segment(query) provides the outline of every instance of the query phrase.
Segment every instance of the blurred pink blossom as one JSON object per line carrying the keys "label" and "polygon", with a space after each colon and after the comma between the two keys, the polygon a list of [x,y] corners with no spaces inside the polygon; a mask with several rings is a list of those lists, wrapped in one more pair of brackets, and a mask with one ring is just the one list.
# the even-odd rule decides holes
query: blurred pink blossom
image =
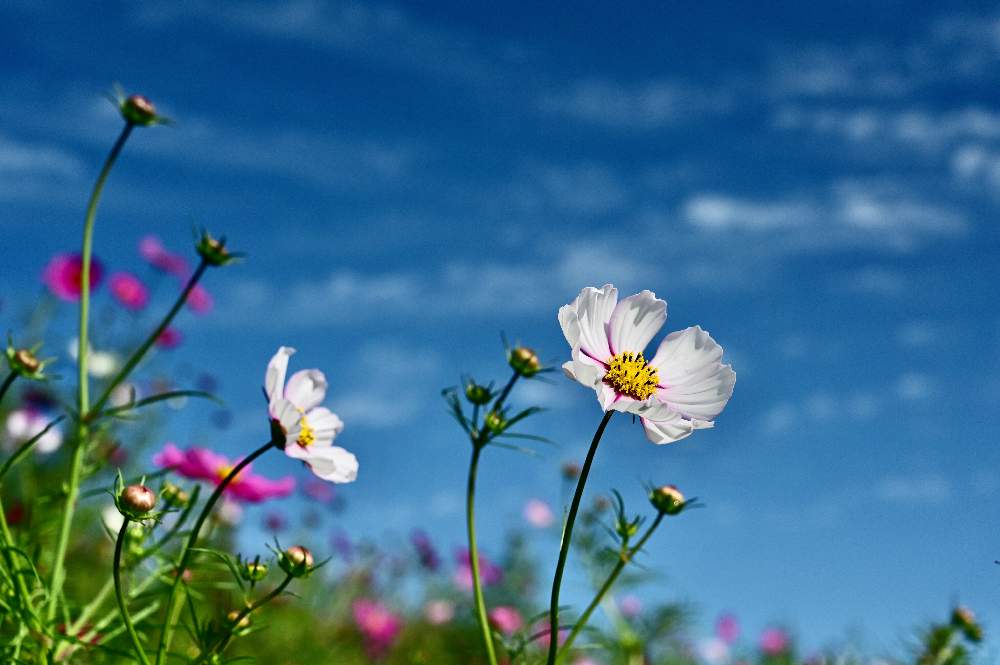
{"label": "blurred pink blossom", "polygon": [[519,612],[515,608],[508,606],[498,606],[489,611],[489,623],[501,633],[508,636],[516,632],[522,628],[524,624],[523,620]]}
{"label": "blurred pink blossom", "polygon": [[307,497],[322,503],[328,503],[334,500],[336,493],[333,487],[329,484],[317,478],[311,478],[304,483],[303,492]]}
{"label": "blurred pink blossom", "polygon": [[619,608],[623,615],[628,618],[633,618],[637,616],[641,613],[643,605],[641,600],[636,595],[625,595],[619,602]]}
{"label": "blurred pink blossom", "polygon": [[[156,454],[153,459],[154,463],[161,468],[170,468],[184,477],[211,482],[216,485],[220,484],[232,469],[234,464],[225,457],[205,448],[193,447],[183,451],[171,443],[167,443],[162,451]],[[295,489],[295,480],[290,475],[274,481],[251,473],[252,464],[244,468],[241,472],[226,488],[226,493],[232,497],[250,503],[258,503],[269,499],[289,496]]]}
{"label": "blurred pink blossom", "polygon": [[[473,585],[470,554],[468,550],[463,548],[456,552],[456,559],[458,566],[453,578],[454,583],[462,590],[469,591],[473,590]],[[480,553],[478,559],[481,583],[485,587],[500,583],[503,578],[503,570]]]}
{"label": "blurred pink blossom", "polygon": [[[75,301],[79,299],[82,289],[82,260],[80,254],[57,254],[49,262],[43,271],[42,280],[53,295],[64,301]],[[103,265],[94,257],[91,262],[90,279],[90,291],[94,291],[101,283],[103,275]]]}
{"label": "blurred pink blossom", "polygon": [[723,639],[716,637],[704,639],[698,643],[698,652],[704,662],[708,665],[723,665],[729,662],[730,658],[730,650],[728,645]]}
{"label": "blurred pink blossom", "polygon": [[165,349],[173,349],[178,347],[183,341],[183,335],[178,329],[171,327],[167,327],[158,337],[155,342],[157,347]]}
{"label": "blurred pink blossom", "polygon": [[139,253],[148,263],[157,269],[180,278],[185,278],[189,271],[188,263],[184,258],[165,249],[158,237],[151,235],[147,235],[139,242]]}
{"label": "blurred pink blossom", "polygon": [[378,656],[390,647],[402,628],[402,619],[378,601],[362,598],[354,601],[352,605],[352,611],[356,625],[364,637],[367,649],[371,655]]}
{"label": "blurred pink blossom", "polygon": [[718,617],[715,627],[716,636],[727,644],[730,645],[736,642],[740,633],[740,626],[737,617],[731,613],[724,613]]}
{"label": "blurred pink blossom", "polygon": [[554,515],[552,510],[547,503],[537,498],[532,498],[525,505],[523,513],[525,519],[528,523],[537,528],[546,528],[552,525],[554,521]]}
{"label": "blurred pink blossom", "polygon": [[209,312],[213,308],[214,302],[210,295],[200,284],[196,284],[188,295],[187,304],[191,310],[199,314],[203,314]]}
{"label": "blurred pink blossom", "polygon": [[148,304],[149,296],[147,288],[136,276],[127,272],[118,272],[111,275],[108,283],[111,294],[120,304],[128,309],[135,311],[141,310]]}
{"label": "blurred pink blossom", "polygon": [[454,617],[455,611],[455,607],[453,603],[448,600],[432,600],[427,603],[424,608],[424,615],[427,621],[433,625],[441,625],[450,622]]}
{"label": "blurred pink blossom", "polygon": [[782,654],[789,648],[790,640],[786,632],[779,628],[772,627],[764,630],[761,634],[760,639],[760,648],[763,653],[773,656]]}
{"label": "blurred pink blossom", "polygon": [[264,520],[264,526],[266,530],[273,532],[279,532],[284,530],[287,526],[287,521],[281,513],[272,511],[266,514]]}

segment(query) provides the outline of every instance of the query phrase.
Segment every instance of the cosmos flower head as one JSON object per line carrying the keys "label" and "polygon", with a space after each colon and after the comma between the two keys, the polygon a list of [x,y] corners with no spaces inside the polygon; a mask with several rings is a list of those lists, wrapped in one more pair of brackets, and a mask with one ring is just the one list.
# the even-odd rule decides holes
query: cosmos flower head
{"label": "cosmos flower head", "polygon": [[594,390],[603,409],[630,413],[640,418],[648,439],[657,444],[669,443],[688,437],[695,429],[710,428],[731,397],[736,376],[730,366],[721,364],[723,349],[699,325],[666,335],[649,361],[644,354],[647,346],[666,321],[666,303],[647,290],[618,301],[618,290],[608,283],[600,289],[589,287],[583,289],[574,301],[560,308],[558,319],[572,351],[572,359],[562,366],[567,376]]}
{"label": "cosmos flower head", "polygon": [[108,282],[109,291],[116,301],[127,309],[134,311],[142,310],[148,304],[149,296],[148,290],[138,277],[128,272],[117,272],[110,276]]}
{"label": "cosmos flower head", "polygon": [[378,601],[364,598],[359,598],[352,603],[352,612],[356,626],[364,637],[366,647],[371,655],[378,655],[386,651],[393,643],[403,627],[402,618]]}
{"label": "cosmos flower head", "polygon": [[772,627],[764,630],[761,634],[759,643],[760,649],[764,654],[771,656],[781,655],[789,649],[790,645],[790,639],[788,635],[783,629]]}
{"label": "cosmos flower head", "polygon": [[[8,415],[4,426],[5,442],[4,448],[11,450],[25,443],[39,434],[49,425],[49,418],[42,412],[36,409],[28,408],[23,408],[12,411]],[[57,426],[53,426],[40,437],[34,446],[35,453],[48,454],[56,451],[61,447],[63,440],[62,430]]]}
{"label": "cosmos flower head", "polygon": [[[457,567],[453,579],[456,586],[465,591],[472,591],[473,583],[470,554],[468,549],[463,548],[456,551]],[[503,569],[480,552],[478,558],[480,577],[483,586],[486,587],[501,583],[503,579]]]}
{"label": "cosmos flower head", "polygon": [[[192,447],[182,451],[171,443],[167,443],[163,449],[153,457],[153,462],[161,468],[170,468],[175,472],[187,478],[209,482],[218,485],[231,471],[235,463],[223,456],[205,448]],[[289,496],[295,490],[295,480],[290,475],[276,480],[253,474],[251,464],[244,468],[226,488],[226,494],[235,499],[249,503],[258,503],[271,499]]]}
{"label": "cosmos flower head", "polygon": [[[82,273],[83,265],[81,255],[74,253],[64,253],[53,256],[43,271],[42,280],[50,292],[60,300],[71,302],[79,300],[82,290]],[[100,261],[93,257],[91,261],[90,274],[90,291],[92,292],[99,287],[102,281],[104,270]]]}
{"label": "cosmos flower head", "polygon": [[521,615],[516,608],[509,606],[497,606],[490,611],[488,616],[490,625],[504,635],[511,636],[524,626],[524,621]]}
{"label": "cosmos flower head", "polygon": [[548,528],[553,524],[555,519],[554,514],[550,506],[545,502],[536,498],[532,498],[526,503],[523,512],[524,519],[532,526],[541,529]]}
{"label": "cosmos flower head", "polygon": [[160,271],[179,278],[185,278],[190,271],[188,263],[185,258],[166,249],[158,237],[151,235],[147,235],[140,240],[139,247],[139,253],[150,265]]}
{"label": "cosmos flower head", "polygon": [[357,478],[358,464],[355,456],[343,448],[332,445],[333,440],[343,429],[343,423],[337,415],[320,405],[325,398],[327,387],[325,375],[317,368],[297,371],[286,381],[288,362],[295,349],[281,346],[269,362],[265,376],[265,393],[269,401],[269,414],[273,428],[278,428],[284,438],[283,447],[287,455],[306,464],[318,478],[337,483],[353,482]]}
{"label": "cosmos flower head", "polygon": [[214,305],[214,301],[206,289],[197,283],[192,289],[188,296],[186,303],[191,310],[198,314],[205,314],[211,311]]}

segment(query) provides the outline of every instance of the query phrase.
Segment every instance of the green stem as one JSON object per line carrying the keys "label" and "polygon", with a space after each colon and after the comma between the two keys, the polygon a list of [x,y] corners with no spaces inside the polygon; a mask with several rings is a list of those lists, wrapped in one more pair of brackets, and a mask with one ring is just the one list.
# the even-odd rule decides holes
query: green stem
{"label": "green stem", "polygon": [[469,543],[469,555],[473,586],[476,613],[490,665],[497,665],[497,660],[493,638],[489,623],[482,587],[479,566],[479,559],[475,525],[474,501],[477,471],[479,458],[483,448],[482,445],[474,444],[469,471],[467,493],[467,524]]}
{"label": "green stem", "polygon": [[514,385],[520,376],[520,374],[515,371],[508,382],[505,386],[494,404],[493,409],[496,411],[500,411],[503,405],[510,393]]}
{"label": "green stem", "polygon": [[116,543],[113,565],[113,575],[116,598],[123,623],[131,639],[134,650],[140,662],[144,665],[150,665],[140,640],[134,628],[128,609],[121,582],[121,558],[123,546],[131,519],[126,517],[119,531]]}
{"label": "green stem", "polygon": [[659,512],[655,519],[633,548],[623,548],[619,555],[619,559],[608,577],[598,590],[591,602],[573,626],[562,647],[560,647],[557,656],[557,660],[561,660],[569,651],[576,637],[586,625],[590,617],[599,605],[604,597],[610,590],[625,567],[642,548],[663,520],[665,513]]}
{"label": "green stem", "polygon": [[107,402],[115,388],[123,382],[135,368],[177,315],[187,300],[191,292],[195,287],[209,266],[203,258],[196,270],[188,280],[184,288],[171,308],[151,334],[146,339],[132,354],[101,394],[90,413],[94,417],[99,417],[101,410]]}
{"label": "green stem", "polygon": [[213,654],[221,654],[228,645],[234,635],[234,631],[246,617],[281,594],[294,578],[292,575],[287,575],[285,579],[273,590],[252,604],[244,607],[233,620],[229,621],[229,629],[226,634],[216,646],[198,656],[195,662],[200,663],[205,662],[206,658]]}
{"label": "green stem", "polygon": [[614,413],[614,410],[607,410],[601,422],[596,431],[581,470],[577,485],[563,529],[559,554],[552,587],[549,615],[549,633],[550,639],[547,660],[547,665],[554,665],[558,648],[558,626],[559,598],[562,580],[570,546],[572,534],[584,489],[597,449],[607,425]]}
{"label": "green stem", "polygon": [[85,217],[81,263],[81,286],[78,347],[78,410],[80,422],[76,433],[65,502],[63,507],[58,539],[53,562],[46,617],[49,624],[55,619],[65,577],[64,565],[79,487],[84,455],[89,436],[89,429],[86,424],[89,408],[88,354],[89,350],[89,314],[93,236],[97,207],[106,180],[117,158],[135,125],[127,121],[108,155],[96,181],[89,200]]}
{"label": "green stem", "polygon": [[184,572],[188,565],[192,549],[195,545],[202,526],[226,488],[243,469],[274,446],[273,440],[263,445],[238,463],[218,485],[210,496],[197,519],[181,552],[174,574],[166,607],[164,622],[161,632],[156,658],[156,665],[162,665],[173,634],[173,622],[171,618],[177,601],[177,595]]}
{"label": "green stem", "polygon": [[0,402],[1,402],[6,393],[11,386],[19,375],[18,373],[12,371],[4,380],[2,384],[0,384]]}

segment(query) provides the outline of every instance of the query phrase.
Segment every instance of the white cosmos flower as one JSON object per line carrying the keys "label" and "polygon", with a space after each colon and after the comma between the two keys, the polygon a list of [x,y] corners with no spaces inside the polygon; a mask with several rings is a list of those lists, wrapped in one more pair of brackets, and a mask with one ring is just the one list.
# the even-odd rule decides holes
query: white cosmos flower
{"label": "white cosmos flower", "polygon": [[[19,409],[9,413],[5,424],[6,442],[5,448],[12,450],[38,435],[48,426],[49,422],[43,414],[31,409]],[[35,444],[34,449],[37,454],[48,454],[54,452],[60,448],[63,441],[63,435],[61,429],[57,426],[52,426]]]}
{"label": "white cosmos flower", "polygon": [[647,437],[656,444],[670,443],[686,437],[696,429],[709,428],[730,399],[735,383],[735,374],[730,366],[721,364],[723,350],[699,325],[671,333],[662,340],[654,356],[647,361],[642,353],[666,321],[666,303],[647,290],[619,301],[617,289],[608,283],[601,289],[585,287],[573,302],[560,308],[559,319],[564,334],[572,349],[572,360],[562,365],[567,376],[595,390],[602,409],[633,413],[641,418]]}
{"label": "white cosmos flower", "polygon": [[315,475],[325,480],[338,483],[352,482],[357,478],[358,462],[353,454],[343,448],[331,445],[334,439],[345,426],[338,416],[325,407],[319,406],[325,397],[328,384],[323,373],[317,369],[301,370],[295,373],[285,382],[289,357],[296,352],[294,348],[281,346],[268,365],[265,377],[265,389],[269,402],[269,411],[271,419],[279,423],[285,433],[287,441],[284,449],[287,455],[306,463]]}

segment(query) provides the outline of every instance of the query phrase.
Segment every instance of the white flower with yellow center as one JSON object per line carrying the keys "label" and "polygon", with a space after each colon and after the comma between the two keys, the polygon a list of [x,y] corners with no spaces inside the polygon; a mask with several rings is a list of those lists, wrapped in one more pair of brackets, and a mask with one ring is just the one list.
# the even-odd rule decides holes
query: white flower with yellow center
{"label": "white flower with yellow center", "polygon": [[327,382],[323,373],[317,369],[301,370],[295,373],[285,382],[289,357],[296,352],[294,348],[282,346],[268,364],[265,379],[265,390],[269,403],[269,412],[272,420],[279,424],[286,437],[284,450],[288,456],[303,462],[321,479],[337,483],[353,482],[356,478],[358,469],[357,457],[343,448],[331,445],[334,439],[342,430],[344,425],[340,418],[325,407],[319,406],[325,398]]}
{"label": "white flower with yellow center", "polygon": [[562,365],[567,376],[595,390],[602,408],[635,414],[641,418],[647,437],[656,444],[670,443],[686,437],[696,429],[709,428],[732,396],[736,375],[729,365],[722,365],[723,349],[699,325],[671,333],[664,338],[652,358],[646,360],[643,352],[666,321],[666,303],[647,290],[619,301],[617,289],[608,283],[601,289],[586,287],[573,302],[560,308],[559,319],[564,334],[572,349],[572,360]]}

